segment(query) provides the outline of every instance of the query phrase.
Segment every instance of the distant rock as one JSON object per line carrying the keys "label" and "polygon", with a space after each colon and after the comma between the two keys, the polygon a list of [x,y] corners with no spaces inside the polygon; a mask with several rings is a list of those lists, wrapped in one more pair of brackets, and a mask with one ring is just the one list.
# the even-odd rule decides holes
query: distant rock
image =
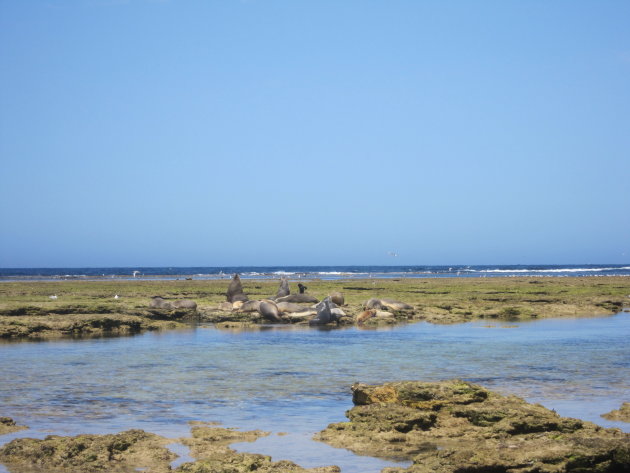
{"label": "distant rock", "polygon": [[617,421],[621,421],[630,423],[630,402],[624,402],[618,410],[614,410],[608,413],[602,415],[601,417],[605,418],[609,420]]}

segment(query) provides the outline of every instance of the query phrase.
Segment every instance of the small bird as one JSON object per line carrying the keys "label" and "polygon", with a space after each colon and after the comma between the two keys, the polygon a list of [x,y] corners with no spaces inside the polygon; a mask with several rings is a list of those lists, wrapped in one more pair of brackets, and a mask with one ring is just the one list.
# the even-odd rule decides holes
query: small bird
{"label": "small bird", "polygon": [[50,295],[49,298],[53,300],[55,300],[59,297],[56,295]]}
{"label": "small bird", "polygon": [[119,295],[117,293],[114,297],[114,299],[119,299]]}
{"label": "small bird", "polygon": [[133,277],[136,278],[137,274],[141,274],[140,271],[136,270],[134,270],[133,273]]}

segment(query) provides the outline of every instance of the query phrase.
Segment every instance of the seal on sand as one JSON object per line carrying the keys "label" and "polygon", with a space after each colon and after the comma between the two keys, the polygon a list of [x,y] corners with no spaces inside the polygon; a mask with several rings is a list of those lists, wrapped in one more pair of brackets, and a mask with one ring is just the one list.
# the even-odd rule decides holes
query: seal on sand
{"label": "seal on sand", "polygon": [[274,322],[283,322],[279,315],[279,311],[276,303],[270,300],[262,300],[259,305],[258,312],[267,320]]}
{"label": "seal on sand", "polygon": [[276,295],[276,298],[287,296],[290,294],[290,290],[288,280],[284,275],[283,277],[281,277],[280,285]]}
{"label": "seal on sand", "polygon": [[247,295],[243,291],[241,280],[239,275],[235,274],[232,279],[229,285],[226,293],[227,301],[231,302],[242,301],[248,301]]}

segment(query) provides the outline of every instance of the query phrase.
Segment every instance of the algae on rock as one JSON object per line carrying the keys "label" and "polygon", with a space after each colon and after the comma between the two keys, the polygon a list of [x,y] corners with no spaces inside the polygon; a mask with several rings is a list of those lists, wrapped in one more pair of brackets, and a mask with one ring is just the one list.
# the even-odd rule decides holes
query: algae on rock
{"label": "algae on rock", "polygon": [[613,472],[630,471],[630,435],[615,429],[605,429],[588,422],[562,417],[541,405],[528,403],[515,396],[503,396],[471,383],[457,380],[436,383],[410,382],[387,383],[377,386],[358,384],[352,385],[354,406],[346,414],[350,421],[330,425],[315,437],[335,447],[346,448],[358,454],[400,459],[413,459],[413,464],[407,468],[385,468],[384,472],[434,473],[481,472],[504,473]]}

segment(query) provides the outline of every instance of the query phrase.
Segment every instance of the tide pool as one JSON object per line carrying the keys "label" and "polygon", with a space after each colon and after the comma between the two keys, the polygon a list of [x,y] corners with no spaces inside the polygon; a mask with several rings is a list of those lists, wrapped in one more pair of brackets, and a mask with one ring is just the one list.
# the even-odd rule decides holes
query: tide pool
{"label": "tide pool", "polygon": [[189,436],[188,420],[215,421],[240,430],[263,429],[273,434],[254,443],[237,445],[238,450],[269,454],[276,460],[289,459],[305,467],[338,464],[344,473],[375,472],[392,463],[360,456],[310,440],[311,435],[332,422],[345,421],[344,412],[352,406],[350,388],[353,382],[379,383],[406,379],[427,381],[460,378],[555,409],[560,415],[581,418],[601,425],[630,431],[630,424],[607,421],[599,416],[630,400],[630,313],[621,313],[610,317],[545,320],[511,324],[482,321],[444,326],[421,323],[384,329],[316,329],[299,326],[272,326],[243,331],[218,330],[210,326],[192,327],[188,330],[145,334],[132,337],[36,342],[0,343],[0,415],[9,416],[31,429],[0,437],[0,444],[20,436],[41,437],[49,434],[112,433],[136,427],[168,437]]}

